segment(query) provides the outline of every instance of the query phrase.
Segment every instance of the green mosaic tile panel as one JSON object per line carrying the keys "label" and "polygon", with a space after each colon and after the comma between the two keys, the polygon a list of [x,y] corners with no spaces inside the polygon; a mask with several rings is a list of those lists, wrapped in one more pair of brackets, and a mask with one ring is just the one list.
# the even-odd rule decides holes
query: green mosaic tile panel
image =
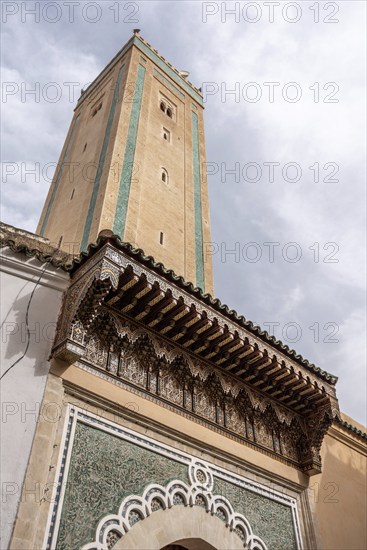
{"label": "green mosaic tile panel", "polygon": [[164,484],[173,479],[179,479],[188,483],[187,466],[95,428],[78,422],[76,429],[65,494],[56,549],[61,550],[79,549],[83,545],[94,540],[95,530],[100,520],[108,514],[117,512],[121,501],[130,494],[136,494],[141,495],[146,485],[152,482]]}
{"label": "green mosaic tile panel", "polygon": [[254,533],[262,539],[266,544],[269,550],[296,550],[297,546],[294,529],[291,508],[287,506],[258,494],[223,480],[215,477],[214,488],[214,493],[224,496],[230,501],[235,511],[244,515],[249,522]]}

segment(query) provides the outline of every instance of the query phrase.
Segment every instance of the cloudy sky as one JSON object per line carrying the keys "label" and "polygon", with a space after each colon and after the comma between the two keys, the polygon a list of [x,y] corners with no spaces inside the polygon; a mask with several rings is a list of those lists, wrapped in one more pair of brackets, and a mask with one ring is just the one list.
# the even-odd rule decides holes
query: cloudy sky
{"label": "cloudy sky", "polygon": [[[106,0],[102,2],[2,2],[2,116],[3,169],[2,182],[2,221],[34,232],[52,176],[52,166],[58,159],[80,90],[92,80],[130,37],[133,28],[139,27],[143,36],[178,69],[190,71],[190,81],[204,88],[206,137],[216,295],[225,303],[275,335],[311,361],[339,377],[338,394],[342,410],[361,422],[366,423],[365,296],[365,100],[365,1],[332,2],[247,2],[151,1],[122,2]],[[36,174],[28,173],[39,163]]]}

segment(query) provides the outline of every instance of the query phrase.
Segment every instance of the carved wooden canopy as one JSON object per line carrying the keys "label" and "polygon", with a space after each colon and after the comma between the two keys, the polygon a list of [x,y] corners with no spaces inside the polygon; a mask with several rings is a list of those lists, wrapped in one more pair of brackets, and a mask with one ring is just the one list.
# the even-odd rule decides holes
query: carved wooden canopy
{"label": "carved wooden canopy", "polygon": [[311,475],[321,471],[320,447],[325,434],[334,417],[339,413],[335,390],[336,378],[312,365],[276,340],[213,299],[163,267],[108,232],[102,232],[97,242],[74,266],[70,286],[65,297],[52,355],[70,364],[74,362],[116,383],[120,380],[169,407],[175,407],[231,437],[238,438],[289,462]]}

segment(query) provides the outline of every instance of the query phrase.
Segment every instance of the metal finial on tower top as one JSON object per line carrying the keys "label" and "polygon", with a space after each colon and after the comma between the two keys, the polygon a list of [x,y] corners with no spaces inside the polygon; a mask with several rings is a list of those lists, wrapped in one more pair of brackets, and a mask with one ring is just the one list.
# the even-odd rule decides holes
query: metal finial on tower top
{"label": "metal finial on tower top", "polygon": [[139,34],[141,29],[133,29],[133,33],[135,34]]}

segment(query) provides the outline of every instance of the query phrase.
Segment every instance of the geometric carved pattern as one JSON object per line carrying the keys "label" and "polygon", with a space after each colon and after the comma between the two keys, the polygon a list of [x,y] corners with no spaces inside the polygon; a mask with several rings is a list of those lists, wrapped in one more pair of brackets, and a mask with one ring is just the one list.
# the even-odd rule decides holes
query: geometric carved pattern
{"label": "geometric carved pattern", "polygon": [[166,406],[179,408],[194,416],[196,420],[213,424],[217,430],[222,429],[288,460],[310,475],[321,472],[320,448],[325,434],[338,410],[333,385],[289,363],[239,328],[223,319],[197,300],[185,303],[185,297],[178,288],[131,260],[108,244],[78,269],[66,295],[58,325],[56,341],[53,350],[54,356],[70,363],[80,360],[101,370],[111,377],[124,380],[162,402]]}
{"label": "geometric carved pattern", "polygon": [[204,507],[207,512],[224,522],[225,526],[239,537],[247,550],[267,550],[265,543],[253,533],[248,520],[241,514],[236,512],[227,498],[221,495],[213,494],[214,479],[210,469],[204,464],[193,459],[189,467],[189,476],[190,484],[177,480],[170,481],[166,486],[152,483],[147,486],[141,496],[129,495],[122,502],[116,515],[110,514],[100,521],[96,530],[95,540],[91,543],[84,545],[81,550],[109,550],[122,537],[131,530],[136,523],[143,520],[158,510],[165,510],[177,505]]}
{"label": "geometric carved pattern", "polygon": [[165,485],[168,480],[179,478],[188,483],[188,469],[186,464],[172,460],[165,455],[151,452],[149,448],[143,448],[129,441],[114,437],[102,429],[77,421],[72,436],[72,450],[67,468],[67,478],[63,486],[65,490],[59,527],[57,531],[57,539],[51,547],[60,550],[80,549],[83,545],[93,540],[96,527],[101,517],[116,511],[122,499],[126,496],[134,493],[141,494],[143,488],[153,481]]}
{"label": "geometric carved pattern", "polygon": [[78,317],[74,322],[71,329],[71,340],[83,345],[84,352],[83,360],[111,375],[126,381],[166,403],[184,410],[198,419],[203,419],[264,449],[270,451],[295,464],[301,462],[303,471],[307,472],[309,466],[321,465],[320,452],[323,434],[331,422],[331,417],[321,409],[316,417],[309,419],[310,427],[301,416],[263,396],[239,381],[215,368],[210,368],[202,362],[193,359],[182,351],[150,333],[133,322],[115,314],[102,307],[99,313],[90,321],[86,330]]}
{"label": "geometric carved pattern", "polygon": [[[324,431],[325,425],[319,429],[313,422],[308,435],[307,427],[303,418],[258,394],[239,381],[235,381],[219,371],[193,361],[179,350],[172,349],[163,342],[132,322],[109,315],[104,311],[96,317],[83,339],[85,346],[84,360],[160,399],[164,403],[183,409],[197,419],[201,418],[258,446],[275,453],[294,463],[303,460],[306,472],[311,451],[311,460],[315,463],[320,461],[319,455],[321,440],[316,441],[318,435]],[[114,350],[111,354],[109,342],[113,342]],[[329,420],[327,413],[324,420],[328,424]],[[115,365],[111,369],[111,360]]]}

